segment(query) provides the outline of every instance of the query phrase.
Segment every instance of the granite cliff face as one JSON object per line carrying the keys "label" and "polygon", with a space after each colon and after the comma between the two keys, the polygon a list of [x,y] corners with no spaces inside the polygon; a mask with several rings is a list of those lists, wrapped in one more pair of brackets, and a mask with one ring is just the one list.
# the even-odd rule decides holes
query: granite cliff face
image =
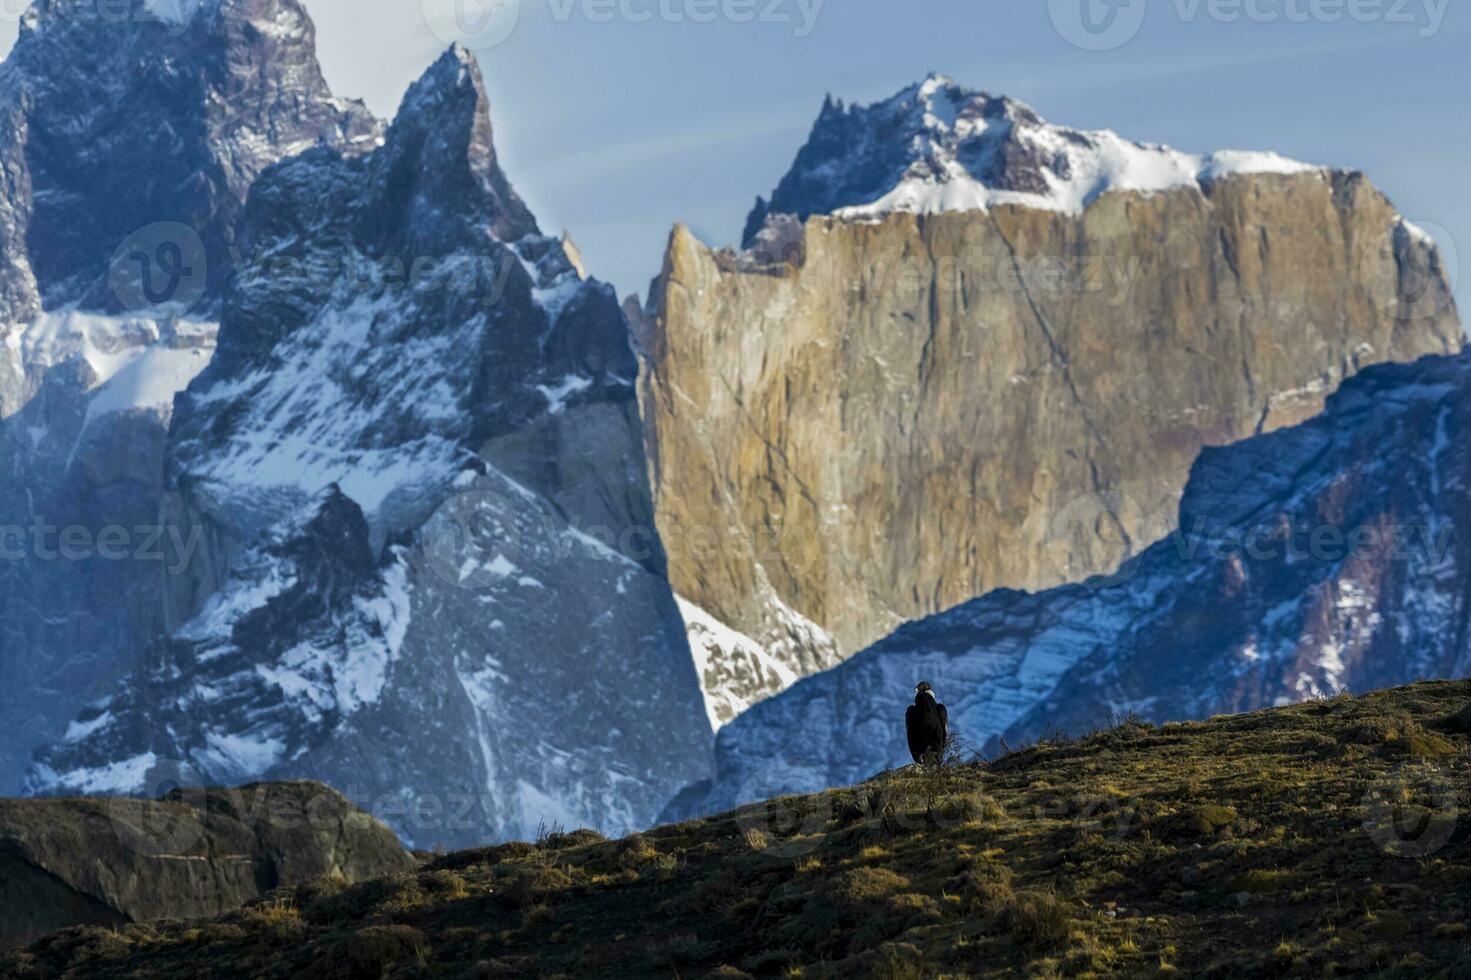
{"label": "granite cliff face", "polygon": [[1329,398],[1326,412],[1304,424],[1203,453],[1193,470],[1179,509],[1179,530],[1128,561],[1114,574],[1033,594],[1001,590],[901,629],[843,664],[758,705],[721,731],[717,744],[718,776],[675,802],[673,817],[718,811],[740,802],[854,782],[907,762],[902,705],[917,678],[930,680],[949,710],[951,729],[971,748],[989,755],[1059,733],[1081,735],[1134,713],[1149,722],[1188,720],[1429,679],[1459,679],[1471,675],[1471,453],[1471,354],[1369,368]]}
{"label": "granite cliff face", "polygon": [[216,342],[218,312],[248,188],[266,166],[317,143],[345,149],[373,144],[381,127],[359,104],[333,98],[316,65],[312,24],[295,0],[237,0],[203,3],[188,20],[173,20],[142,0],[107,4],[41,0],[24,13],[17,42],[0,71],[0,434],[0,728],[0,793],[15,792],[33,747],[60,740],[75,712],[127,672],[161,631],[167,531],[160,526],[164,455],[173,397],[208,364]]}
{"label": "granite cliff face", "polygon": [[901,625],[999,588],[1040,589],[1108,572],[1174,528],[1180,492],[1199,452],[1311,417],[1340,382],[1368,365],[1459,350],[1463,338],[1435,246],[1359,174],[1320,170],[1262,153],[1197,156],[1049,125],[1025,106],[932,79],[872,108],[828,105],[771,204],[759,201],[741,253],[710,249],[677,227],[647,310],[641,390],[657,516],[676,593],[694,610],[690,635],[717,721],[864,647]]}

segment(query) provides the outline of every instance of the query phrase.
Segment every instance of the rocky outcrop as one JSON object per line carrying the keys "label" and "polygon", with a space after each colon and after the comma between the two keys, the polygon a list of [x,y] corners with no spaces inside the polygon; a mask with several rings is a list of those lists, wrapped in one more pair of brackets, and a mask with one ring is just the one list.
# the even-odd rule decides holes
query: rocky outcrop
{"label": "rocky outcrop", "polygon": [[360,104],[333,98],[316,65],[311,21],[296,0],[208,0],[179,21],[158,13],[169,6],[137,0],[100,4],[75,0],[38,0],[21,18],[20,35],[0,74],[0,429],[0,720],[0,792],[15,792],[33,747],[60,741],[74,712],[109,690],[161,633],[168,529],[160,526],[164,451],[174,395],[204,369],[214,350],[220,299],[240,259],[238,228],[248,188],[261,171],[283,157],[320,143],[347,151],[373,145],[381,127]]}
{"label": "rocky outcrop", "polygon": [[1425,679],[1456,679],[1471,676],[1471,544],[1471,353],[1367,369],[1329,398],[1326,412],[1307,423],[1203,453],[1184,492],[1177,531],[1125,563],[1115,574],[1030,595],[1006,589],[905,627],[832,671],[803,681],[746,713],[719,733],[717,779],[675,801],[673,816],[719,811],[738,802],[853,782],[907,761],[902,706],[917,679],[930,680],[948,708],[951,729],[970,749],[991,754],[1063,732],[1078,736],[1134,714],[1149,722],[1190,720],[1348,692],[1359,693]]}
{"label": "rocky outcrop", "polygon": [[75,925],[115,925],[164,918],[199,918],[236,908],[275,889],[329,876],[348,883],[410,870],[417,865],[387,827],[328,787],[313,783],[270,783],[231,789],[175,791],[157,800],[115,799],[0,800],[0,940],[24,939]]}
{"label": "rocky outcrop", "polygon": [[270,164],[320,142],[341,147],[372,144],[380,128],[361,103],[334,99],[317,66],[313,23],[297,0],[205,0],[181,20],[163,13],[168,6],[141,0],[102,5],[86,0],[38,0],[22,16],[18,41],[6,62],[0,148],[6,159],[1,233],[8,274],[0,279],[0,296],[13,322],[71,303],[111,313],[137,309],[124,285],[138,286],[138,268],[115,252],[132,234],[159,222],[176,223],[194,231],[199,245],[183,249],[186,263],[201,259],[208,268],[188,273],[196,288],[158,302],[217,298],[235,263],[230,253],[246,193],[256,176]]}
{"label": "rocky outcrop", "polygon": [[1371,364],[1459,350],[1463,338],[1436,249],[1361,174],[1325,171],[1259,155],[1197,157],[1048,125],[1023,105],[932,80],[870,110],[829,105],[772,204],[758,203],[745,252],[714,251],[677,227],[651,300],[641,385],[657,517],[677,595],[735,636],[713,651],[705,683],[712,702],[753,702],[781,688],[780,672],[741,667],[758,648],[796,677],[828,667],[900,626],[1002,587],[1038,590],[1109,571],[1174,529],[1179,495],[1199,451],[1310,418],[1342,380]]}
{"label": "rocky outcrop", "polygon": [[591,826],[613,834],[649,824],[679,786],[708,774],[712,735],[653,523],[627,325],[611,287],[584,277],[560,240],[543,235],[497,162],[483,77],[470,53],[448,50],[410,89],[380,145],[365,153],[319,146],[265,171],[253,186],[239,232],[247,253],[268,259],[242,270],[223,303],[216,357],[178,400],[166,460],[166,522],[197,542],[164,585],[166,640],[154,645],[142,667],[79,718],[75,736],[40,753],[25,785],[33,793],[132,792],[162,767],[181,766],[206,784],[304,776],[410,804],[389,821],[409,842],[455,846],[536,834],[540,825]]}

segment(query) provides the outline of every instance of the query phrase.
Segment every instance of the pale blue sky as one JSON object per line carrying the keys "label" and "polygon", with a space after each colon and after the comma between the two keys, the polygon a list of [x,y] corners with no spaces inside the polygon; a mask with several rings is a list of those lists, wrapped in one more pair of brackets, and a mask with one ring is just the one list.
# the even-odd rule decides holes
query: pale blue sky
{"label": "pale blue sky", "polygon": [[[509,37],[479,54],[490,86],[497,143],[509,175],[548,231],[570,230],[594,274],[641,293],[659,265],[670,225],[683,220],[709,243],[733,244],[754,196],[769,191],[790,163],[826,93],[857,102],[881,98],[936,69],[963,83],[1022,99],[1052,121],[1200,151],[1224,148],[1271,149],[1309,162],[1364,169],[1404,212],[1457,253],[1471,256],[1471,67],[1471,14],[1462,0],[1231,0],[1132,0],[1144,18],[1130,41],[1110,51],[1086,51],[1066,41],[1051,15],[1076,20],[1077,0],[745,0],[788,20],[740,23],[724,15],[726,0],[522,0]],[[455,0],[304,0],[317,23],[324,70],[339,94],[364,97],[379,114],[391,115],[404,88],[443,48],[446,31],[439,14]],[[1127,29],[1129,0],[1107,0],[1125,8],[1117,29]],[[1096,15],[1107,14],[1106,0],[1087,0]],[[691,21],[707,8],[715,15],[709,24]],[[619,12],[652,13],[636,23]],[[1463,310],[1471,291],[1461,282]],[[0,0],[1,12],[20,0]]]}

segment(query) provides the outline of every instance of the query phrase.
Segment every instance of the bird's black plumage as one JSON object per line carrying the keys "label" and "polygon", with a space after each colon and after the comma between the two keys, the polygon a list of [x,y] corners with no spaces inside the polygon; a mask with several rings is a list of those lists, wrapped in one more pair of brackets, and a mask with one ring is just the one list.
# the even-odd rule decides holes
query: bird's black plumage
{"label": "bird's black plumage", "polygon": [[916,763],[937,761],[944,747],[948,726],[948,715],[945,705],[937,702],[931,687],[927,682],[921,682],[916,689],[915,702],[906,710],[906,731],[909,749]]}

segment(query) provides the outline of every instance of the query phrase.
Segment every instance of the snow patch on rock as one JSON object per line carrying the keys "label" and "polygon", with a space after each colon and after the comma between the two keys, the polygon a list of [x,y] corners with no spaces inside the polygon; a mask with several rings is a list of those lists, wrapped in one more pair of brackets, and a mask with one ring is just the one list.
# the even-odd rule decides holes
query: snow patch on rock
{"label": "snow patch on rock", "polygon": [[959,211],[982,211],[1008,204],[1077,215],[1105,193],[1128,191],[1149,194],[1184,187],[1205,188],[1212,182],[1238,175],[1325,173],[1324,169],[1273,153],[1226,150],[1204,154],[1183,152],[1161,144],[1133,142],[1110,130],[1082,130],[1049,123],[1023,102],[963,87],[943,75],[933,75],[888,99],[864,107],[828,100],[804,149],[768,204],[760,202],[747,227],[746,244],[753,242],[768,214],[831,214],[847,220],[872,220],[897,212],[924,214]]}
{"label": "snow patch on rock", "polygon": [[689,600],[676,596],[704,693],[706,708],[712,727],[717,730],[747,710],[763,696],[771,696],[789,687],[798,680],[796,673],[757,641],[727,626]]}
{"label": "snow patch on rock", "polygon": [[174,398],[210,363],[219,329],[216,322],[143,315],[121,316],[83,311],[70,307],[44,313],[24,325],[13,325],[7,332],[3,356],[9,358],[12,376],[24,380],[0,402],[0,418],[6,418],[23,408],[37,391],[47,371],[71,361],[85,365],[84,382],[93,396],[88,408],[88,421],[117,411],[146,410],[169,416]]}
{"label": "snow patch on rock", "polygon": [[69,792],[83,795],[116,794],[120,795],[134,792],[143,786],[149,772],[159,761],[153,752],[146,752],[129,758],[98,767],[72,770],[63,774],[52,774],[52,782],[58,792]]}
{"label": "snow patch on rock", "polygon": [[[1004,110],[998,119],[985,110],[967,111],[992,101],[989,96],[964,89],[937,75],[916,89],[867,109],[851,110],[887,117],[918,113],[920,122],[909,141],[913,161],[893,187],[877,200],[840,209],[834,213],[843,218],[871,218],[899,211],[929,214],[951,211],[984,211],[1005,203],[1078,215],[1103,194],[1119,191],[1155,193],[1181,187],[1198,186],[1235,175],[1311,173],[1323,169],[1272,153],[1229,150],[1206,154],[1186,153],[1161,144],[1133,142],[1110,130],[1084,131],[1046,123],[1024,104],[1002,99]],[[1034,173],[1042,185],[1026,189],[1002,186],[988,176],[991,161],[1002,152],[1038,160]]]}

